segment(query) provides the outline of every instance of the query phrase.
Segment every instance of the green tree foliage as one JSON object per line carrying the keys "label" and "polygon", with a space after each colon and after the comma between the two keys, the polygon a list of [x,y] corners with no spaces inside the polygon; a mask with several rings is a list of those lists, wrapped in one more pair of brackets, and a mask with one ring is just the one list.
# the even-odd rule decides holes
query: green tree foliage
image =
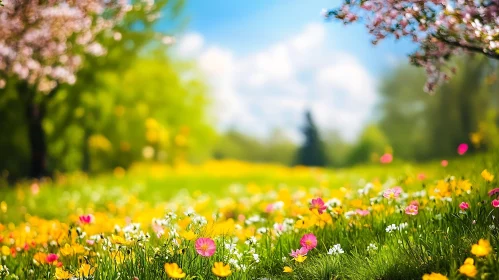
{"label": "green tree foliage", "polygon": [[346,161],[348,165],[353,165],[361,163],[365,163],[371,161],[376,161],[385,151],[388,146],[388,141],[383,133],[377,125],[372,124],[365,127],[361,134],[349,153]]}
{"label": "green tree foliage", "polygon": [[296,152],[296,145],[279,130],[274,130],[268,138],[269,139],[260,139],[242,133],[235,130],[229,130],[220,136],[213,150],[213,157],[219,159],[235,159],[254,162],[265,162],[280,163],[286,165],[291,165],[293,162],[293,158]]}
{"label": "green tree foliage", "polygon": [[306,123],[302,130],[305,138],[304,142],[297,152],[296,164],[300,165],[313,166],[326,166],[328,163],[327,155],[324,144],[319,134],[319,130],[314,121],[311,112],[307,111],[305,114]]}
{"label": "green tree foliage", "polygon": [[423,160],[438,157],[445,157],[455,155],[457,145],[464,142],[470,142],[470,134],[479,131],[479,124],[487,119],[487,111],[496,107],[494,104],[498,97],[497,87],[489,80],[491,61],[481,58],[466,57],[455,61],[459,69],[454,78],[444,85],[433,95],[425,94],[421,88],[425,81],[425,74],[419,69],[403,65],[396,68],[390,76],[384,80],[381,90],[380,117],[379,126],[388,139],[397,157],[408,159]]}
{"label": "green tree foliage", "polygon": [[[44,106],[44,117],[42,123],[48,149],[47,166],[49,170],[71,171],[81,169],[88,171],[97,171],[118,166],[126,167],[133,161],[142,159],[152,151],[152,159],[173,162],[177,160],[199,160],[208,156],[214,133],[206,119],[205,112],[209,102],[204,96],[207,90],[191,64],[169,60],[168,47],[161,42],[163,38],[154,29],[155,19],[150,16],[159,13],[170,22],[172,30],[183,21],[178,16],[184,1],[180,0],[161,0],[146,9],[134,6],[111,36],[101,36],[98,41],[107,49],[107,55],[100,57],[84,56],[82,68],[78,71],[76,83],[72,85],[60,85]],[[11,177],[26,176],[29,169],[30,155],[26,120],[22,101],[17,94],[17,90],[10,81],[0,96],[0,130],[10,132],[0,139],[0,149],[4,152],[0,161],[0,170],[8,170]]]}

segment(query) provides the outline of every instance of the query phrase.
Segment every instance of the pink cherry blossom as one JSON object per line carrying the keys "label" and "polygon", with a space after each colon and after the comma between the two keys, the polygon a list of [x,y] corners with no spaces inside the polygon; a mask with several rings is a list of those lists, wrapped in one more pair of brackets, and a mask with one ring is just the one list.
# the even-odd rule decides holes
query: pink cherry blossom
{"label": "pink cherry blossom", "polygon": [[214,254],[216,250],[216,246],[214,241],[210,238],[198,238],[195,243],[195,248],[197,253],[202,256],[206,257],[210,257]]}
{"label": "pink cherry blossom", "polygon": [[327,18],[335,18],[346,24],[358,21],[364,23],[368,31],[373,36],[372,43],[375,45],[386,38],[391,37],[397,40],[403,38],[411,40],[416,44],[417,49],[410,57],[411,63],[425,68],[427,75],[426,91],[431,92],[440,84],[448,80],[456,70],[448,64],[448,58],[464,51],[482,54],[493,59],[499,59],[499,7],[495,1],[469,1],[447,0],[422,1],[404,0],[368,0],[356,1],[344,0],[342,6],[322,13]]}
{"label": "pink cherry blossom", "polygon": [[311,233],[307,234],[306,234],[301,238],[300,243],[300,245],[308,250],[310,250],[314,249],[317,245],[317,239],[315,235]]}

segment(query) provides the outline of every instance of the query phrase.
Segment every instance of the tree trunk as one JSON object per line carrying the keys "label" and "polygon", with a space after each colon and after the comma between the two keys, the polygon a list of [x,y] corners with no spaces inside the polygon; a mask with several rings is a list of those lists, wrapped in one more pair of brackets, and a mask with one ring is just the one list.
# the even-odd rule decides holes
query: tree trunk
{"label": "tree trunk", "polygon": [[45,105],[37,104],[33,102],[28,102],[26,109],[28,125],[28,129],[29,143],[31,152],[31,156],[30,177],[35,178],[39,178],[47,175],[47,168],[46,164],[47,160],[47,149],[46,142],[45,133],[42,126],[42,121],[44,117],[45,113]]}

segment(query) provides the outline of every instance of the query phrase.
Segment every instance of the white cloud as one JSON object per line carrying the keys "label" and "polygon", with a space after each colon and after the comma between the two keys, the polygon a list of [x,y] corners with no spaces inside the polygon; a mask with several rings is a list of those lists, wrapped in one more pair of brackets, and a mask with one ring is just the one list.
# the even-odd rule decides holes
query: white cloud
{"label": "white cloud", "polygon": [[200,34],[196,33],[190,33],[184,36],[183,36],[177,47],[177,50],[179,54],[186,57],[190,57],[194,56],[199,55],[200,52],[204,45],[204,39]]}
{"label": "white cloud", "polygon": [[235,56],[231,50],[204,43],[204,39],[198,34],[189,34],[179,41],[179,54],[197,59],[200,67],[211,86],[215,102],[214,112],[218,117],[220,128],[236,127],[248,133],[265,137],[273,128],[278,127],[282,129],[295,139],[299,140],[299,128],[303,121],[303,110],[311,109],[316,120],[323,129],[339,129],[346,138],[353,139],[371,115],[371,110],[376,101],[376,82],[362,64],[351,54],[338,52],[331,48],[326,41],[326,32],[323,25],[314,23],[304,27],[304,29],[287,40],[276,43],[263,50],[243,56]]}

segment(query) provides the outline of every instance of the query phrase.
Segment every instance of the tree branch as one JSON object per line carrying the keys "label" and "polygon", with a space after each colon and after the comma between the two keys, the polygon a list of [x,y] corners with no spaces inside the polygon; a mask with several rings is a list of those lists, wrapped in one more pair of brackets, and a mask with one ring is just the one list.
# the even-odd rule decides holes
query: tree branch
{"label": "tree branch", "polygon": [[459,43],[455,41],[452,41],[441,36],[435,36],[435,38],[449,45],[467,50],[473,52],[482,54],[490,58],[494,59],[499,60],[499,54],[494,52],[487,52],[483,50],[483,48],[478,47],[474,46],[464,45]]}

